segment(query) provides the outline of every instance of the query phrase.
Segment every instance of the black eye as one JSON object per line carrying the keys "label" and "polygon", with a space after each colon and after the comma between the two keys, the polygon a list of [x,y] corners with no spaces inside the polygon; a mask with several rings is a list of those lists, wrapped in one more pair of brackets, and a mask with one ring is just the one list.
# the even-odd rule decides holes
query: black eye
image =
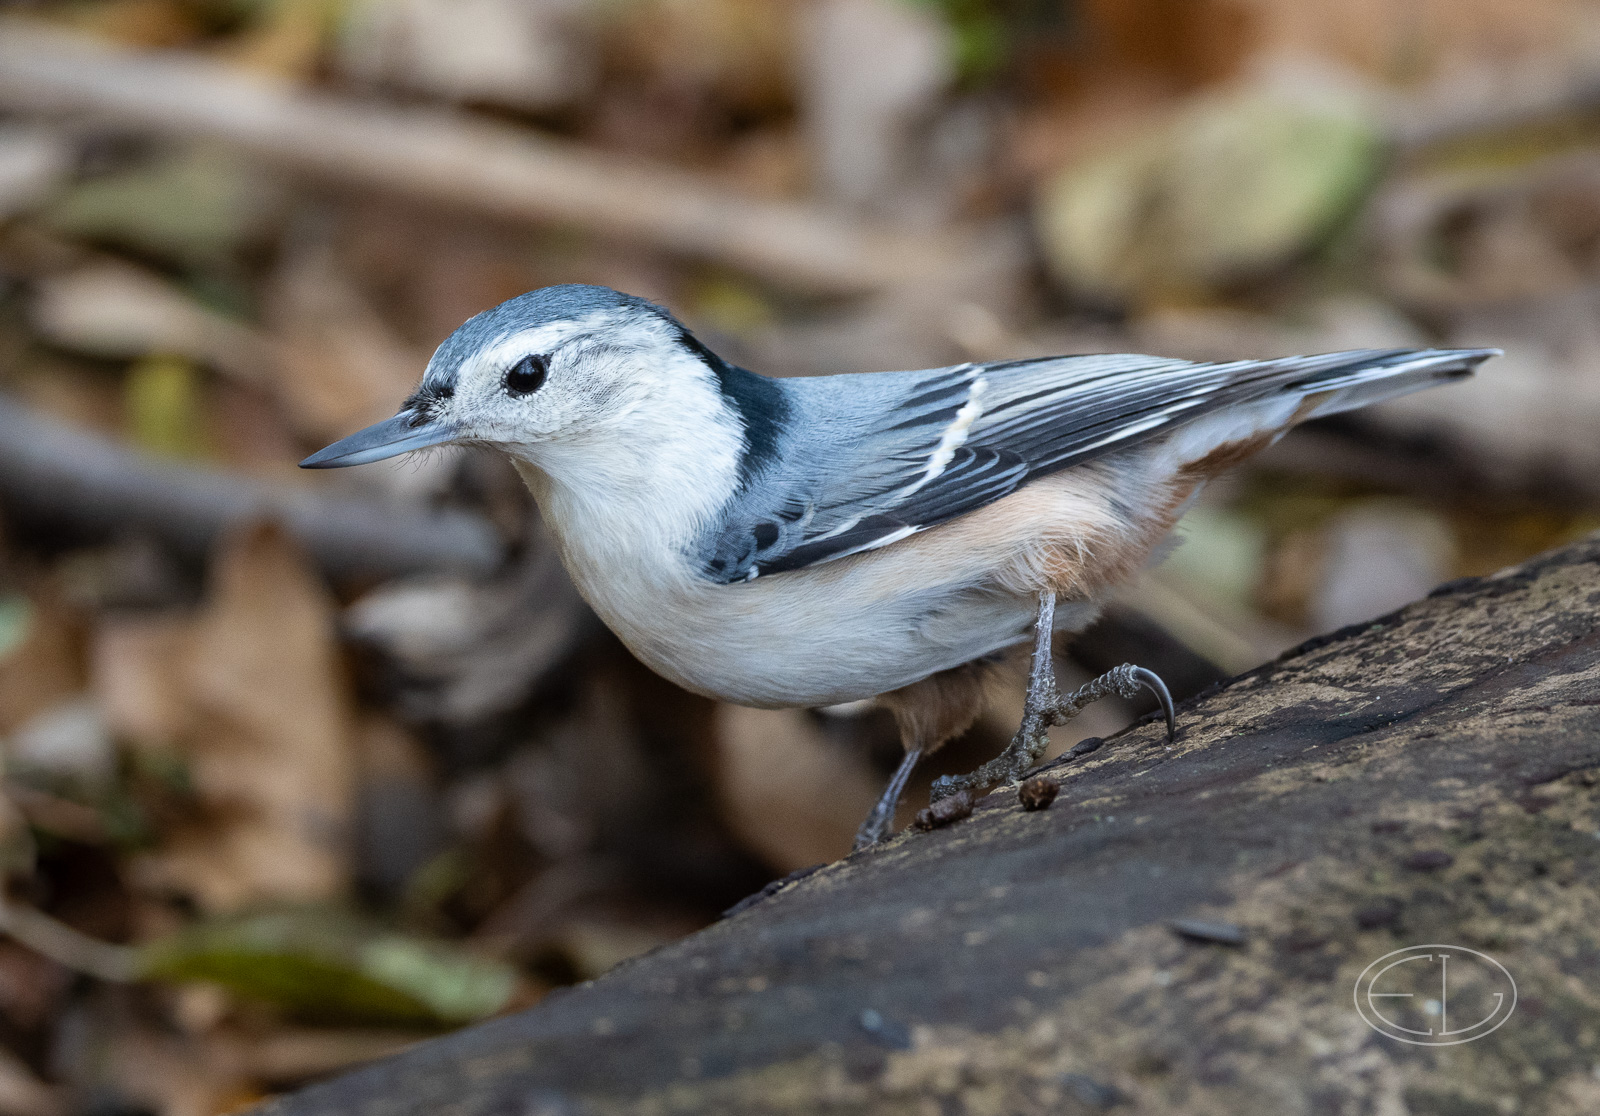
{"label": "black eye", "polygon": [[504,382],[506,390],[513,396],[526,396],[539,389],[544,383],[548,373],[548,367],[544,356],[528,355],[514,365],[505,373]]}

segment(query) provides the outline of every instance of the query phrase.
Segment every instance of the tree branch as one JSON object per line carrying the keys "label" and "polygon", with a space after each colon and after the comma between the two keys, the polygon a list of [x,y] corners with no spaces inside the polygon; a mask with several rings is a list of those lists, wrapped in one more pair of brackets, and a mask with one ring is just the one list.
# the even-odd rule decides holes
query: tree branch
{"label": "tree branch", "polygon": [[378,502],[317,493],[231,473],[162,462],[38,413],[0,395],[0,502],[28,516],[66,522],[91,532],[139,527],[192,552],[201,552],[226,527],[253,519],[276,518],[304,544],[325,571],[335,576],[386,576],[442,569],[484,574],[498,566],[504,547],[491,526],[479,516],[455,510],[422,512]]}
{"label": "tree branch", "polygon": [[0,21],[0,107],[37,114],[85,114],[172,136],[221,141],[279,165],[352,185],[375,188],[519,221],[574,225],[681,253],[706,257],[791,285],[841,293],[874,291],[958,263],[968,253],[946,239],[870,226],[812,205],[750,198],[678,168],[613,157],[513,128],[476,121],[448,111],[393,107],[310,92],[190,54],[137,53],[16,19]]}

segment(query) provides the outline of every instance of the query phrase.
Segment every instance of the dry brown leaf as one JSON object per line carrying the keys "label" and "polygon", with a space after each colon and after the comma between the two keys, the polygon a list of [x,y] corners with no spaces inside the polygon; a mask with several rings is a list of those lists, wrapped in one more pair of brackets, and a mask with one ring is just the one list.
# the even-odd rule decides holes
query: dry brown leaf
{"label": "dry brown leaf", "polygon": [[105,0],[99,3],[72,6],[67,9],[67,17],[73,26],[132,46],[147,47],[171,47],[185,45],[199,37],[201,30],[190,17],[189,6],[181,0]]}
{"label": "dry brown leaf", "polygon": [[31,595],[27,631],[21,643],[0,659],[0,736],[8,735],[29,720],[81,691],[85,682],[82,619],[64,603],[54,586],[42,585]]}
{"label": "dry brown leaf", "polygon": [[423,744],[394,721],[378,715],[367,715],[362,721],[357,740],[361,771],[358,822],[359,862],[364,883],[386,889],[399,890],[423,864],[440,852],[445,842],[445,829],[434,762]]}
{"label": "dry brown leaf", "polygon": [[1336,4],[1317,0],[1088,0],[1073,14],[1082,23],[1075,40],[1093,45],[1079,63],[1088,69],[1088,82],[1121,80],[1130,72],[1153,72],[1181,89],[1224,78],[1260,56],[1333,61],[1385,80],[1408,81],[1476,66],[1501,67],[1514,58],[1545,58],[1547,65],[1581,57],[1592,40],[1582,32],[1591,9],[1585,0],[1419,0],[1402,6],[1388,1]]}
{"label": "dry brown leaf", "polygon": [[65,1099],[58,1090],[42,1082],[18,1056],[0,1047],[0,1112],[8,1116],[57,1116],[68,1111]]}
{"label": "dry brown leaf", "polygon": [[647,0],[641,3],[613,8],[604,46],[613,67],[660,90],[723,101],[750,112],[771,111],[789,99],[790,60],[794,57],[792,3],[786,0]]}
{"label": "dry brown leaf", "polygon": [[23,873],[31,871],[34,865],[35,846],[29,827],[29,820],[7,792],[9,788],[0,789],[0,874]]}
{"label": "dry brown leaf", "polygon": [[132,744],[170,747],[192,725],[192,714],[184,681],[183,665],[189,658],[194,626],[193,618],[182,616],[113,615],[102,618],[93,635],[90,654],[92,686],[111,727],[118,736]]}
{"label": "dry brown leaf", "polygon": [[581,103],[592,91],[598,73],[590,23],[596,6],[588,0],[362,0],[346,4],[337,62],[342,72],[364,84],[408,88],[450,101],[493,104],[536,112]]}
{"label": "dry brown leaf", "polygon": [[725,820],[740,841],[776,871],[786,873],[849,853],[855,833],[882,790],[864,755],[853,754],[828,741],[802,710],[758,710],[728,705],[719,708],[717,720],[717,791]]}
{"label": "dry brown leaf", "polygon": [[269,341],[252,327],[202,306],[180,289],[149,271],[115,260],[102,259],[36,281],[29,310],[32,326],[56,345],[110,359],[135,359],[153,352],[179,355],[214,366],[229,375],[252,383],[266,378],[274,360]]}
{"label": "dry brown leaf", "polygon": [[291,1085],[395,1054],[425,1037],[411,1032],[375,1029],[294,1028],[284,1026],[259,1035],[222,1030],[208,1036],[208,1043],[217,1061],[235,1067],[240,1074],[270,1086]]}
{"label": "dry brown leaf", "polygon": [[9,1027],[22,1031],[31,1031],[49,1024],[59,1010],[74,981],[74,974],[59,964],[13,941],[0,941],[0,1015]]}
{"label": "dry brown leaf", "polygon": [[232,41],[225,53],[232,61],[243,66],[277,76],[305,80],[313,77],[322,58],[326,41],[340,13],[339,0],[279,0],[265,8],[265,14],[260,23]]}
{"label": "dry brown leaf", "polygon": [[76,159],[76,148],[66,135],[58,131],[8,124],[0,127],[0,219],[8,220],[27,211],[48,198],[72,175]]}
{"label": "dry brown leaf", "polygon": [[626,909],[612,912],[601,910],[575,914],[561,922],[551,935],[551,941],[568,959],[583,979],[594,979],[623,962],[685,937],[702,927],[697,922],[665,912],[640,909]]}
{"label": "dry brown leaf", "polygon": [[195,792],[216,816],[173,836],[164,851],[142,862],[138,874],[144,884],[187,892],[210,910],[228,910],[262,900],[315,901],[341,896],[348,882],[355,774],[352,718],[338,655],[331,602],[304,555],[277,526],[256,525],[226,538],[215,560],[209,600],[196,624],[182,676],[194,722],[183,743]]}
{"label": "dry brown leaf", "polygon": [[234,1111],[263,1097],[233,1058],[203,1037],[180,1036],[122,1019],[111,1033],[97,1034],[92,1063],[102,1080],[92,1083],[132,1107],[136,1105],[165,1116],[209,1116]]}
{"label": "dry brown leaf", "polygon": [[217,382],[207,401],[207,443],[217,461],[233,468],[257,473],[276,472],[286,477],[300,475],[295,465],[305,449],[293,434],[273,394],[261,387],[230,382]]}
{"label": "dry brown leaf", "polygon": [[1584,51],[1586,37],[1580,30],[1589,11],[1585,0],[1426,0],[1403,7],[1385,3],[1330,4],[1317,0],[1229,0],[1241,16],[1258,53],[1334,59],[1386,79],[1410,80],[1474,65],[1503,66],[1509,58],[1543,56],[1553,62],[1572,58]]}
{"label": "dry brown leaf", "polygon": [[78,363],[48,355],[23,365],[8,380],[7,389],[28,406],[63,421],[116,437],[121,435],[124,424],[124,403],[120,382],[86,368]]}
{"label": "dry brown leaf", "polygon": [[1093,45],[1078,58],[1079,83],[1122,82],[1131,74],[1150,73],[1181,90],[1231,75],[1255,45],[1253,11],[1264,0],[1185,0],[1176,4],[1166,0],[1085,0],[1073,9],[1076,41]]}
{"label": "dry brown leaf", "polygon": [[329,252],[319,248],[294,255],[281,271],[269,298],[268,317],[282,344],[277,389],[282,404],[292,423],[308,438],[330,440],[394,414],[400,401],[412,390],[426,362],[426,355],[412,350],[392,329],[348,278],[339,272]]}

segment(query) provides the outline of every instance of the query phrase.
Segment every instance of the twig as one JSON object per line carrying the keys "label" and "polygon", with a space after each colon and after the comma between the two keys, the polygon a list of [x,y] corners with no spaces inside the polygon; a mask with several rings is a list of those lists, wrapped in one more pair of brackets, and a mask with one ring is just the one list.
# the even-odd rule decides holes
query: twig
{"label": "twig", "polygon": [[1600,73],[1590,64],[1553,65],[1548,57],[1539,56],[1512,66],[1483,67],[1458,73],[1407,94],[1395,94],[1388,102],[1386,115],[1391,142],[1404,154],[1430,147],[1494,133],[1510,132],[1576,115],[1591,114],[1600,108]]}
{"label": "twig", "polygon": [[202,552],[222,530],[249,519],[279,519],[333,576],[384,576],[444,569],[483,574],[496,568],[504,550],[493,528],[479,516],[461,511],[418,512],[379,502],[318,494],[231,473],[159,462],[93,434],[68,426],[0,395],[0,502],[34,517],[68,522],[91,532],[140,527],[192,553]]}
{"label": "twig", "polygon": [[11,779],[2,779],[0,789],[30,826],[82,843],[101,844],[108,840],[106,827],[99,812],[90,807],[26,785]]}
{"label": "twig", "polygon": [[616,866],[603,857],[581,857],[574,860],[555,864],[539,873],[490,914],[473,934],[471,941],[475,948],[490,956],[514,958],[535,944],[537,935],[548,930],[553,919],[572,903],[615,882],[619,875]]}
{"label": "twig", "polygon": [[198,304],[149,271],[110,258],[93,260],[72,269],[35,278],[30,316],[33,327],[55,345],[114,359],[134,359],[153,352],[173,352],[197,358],[243,383],[266,383],[279,358],[272,340],[256,329]]}
{"label": "twig", "polygon": [[0,891],[0,930],[28,948],[71,970],[112,982],[125,983],[137,979],[140,971],[137,948],[99,941],[29,906],[14,904]]}
{"label": "twig", "polygon": [[47,114],[86,114],[168,135],[221,141],[302,172],[522,221],[570,224],[733,265],[784,283],[836,292],[873,291],[956,263],[967,250],[934,237],[867,226],[816,206],[748,198],[681,169],[612,157],[514,128],[474,121],[452,112],[388,106],[302,90],[193,55],[137,53],[20,20],[0,20],[0,105],[11,111]]}

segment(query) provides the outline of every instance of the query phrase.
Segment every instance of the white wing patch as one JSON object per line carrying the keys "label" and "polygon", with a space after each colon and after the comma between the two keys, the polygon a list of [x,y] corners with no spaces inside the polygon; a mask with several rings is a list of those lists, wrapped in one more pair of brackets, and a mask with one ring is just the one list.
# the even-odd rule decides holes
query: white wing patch
{"label": "white wing patch", "polygon": [[939,476],[953,458],[955,453],[965,442],[972,426],[983,413],[981,397],[987,386],[987,381],[979,376],[970,385],[968,400],[942,435],[940,443],[931,456],[921,483],[925,484]]}
{"label": "white wing patch", "polygon": [[919,532],[925,528],[919,525],[908,525],[897,529],[859,548],[861,551],[879,548],[901,540]]}
{"label": "white wing patch", "polygon": [[[900,503],[942,475],[958,451],[966,442],[971,428],[984,413],[981,397],[987,386],[987,380],[979,376],[971,382],[967,399],[941,437],[940,441],[930,455],[923,473],[912,483],[895,492],[883,504],[889,506]],[[854,528],[868,512],[848,517],[833,528],[815,536],[816,542],[833,537]],[[858,549],[875,549],[906,537],[923,528],[919,525],[898,530]]]}
{"label": "white wing patch", "polygon": [[896,502],[912,495],[941,475],[967,440],[971,428],[982,415],[984,410],[981,398],[987,386],[987,379],[979,377],[973,380],[969,388],[968,399],[942,434],[940,441],[930,456],[922,476],[898,492],[895,497]]}

